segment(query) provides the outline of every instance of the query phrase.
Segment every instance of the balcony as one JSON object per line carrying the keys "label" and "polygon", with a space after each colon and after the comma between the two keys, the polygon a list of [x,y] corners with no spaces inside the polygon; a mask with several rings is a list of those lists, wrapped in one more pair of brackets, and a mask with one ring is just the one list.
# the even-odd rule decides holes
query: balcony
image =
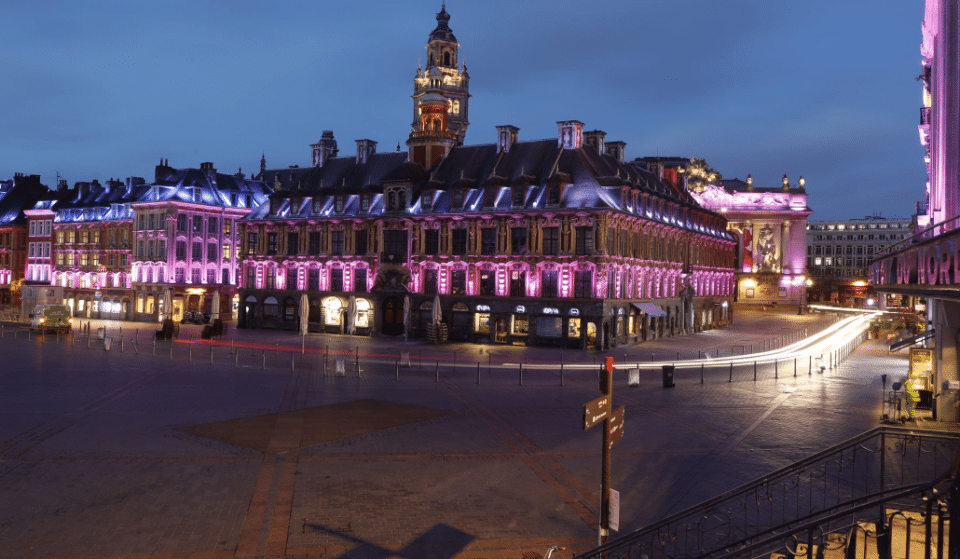
{"label": "balcony", "polygon": [[928,107],[920,107],[920,124],[921,126],[930,124],[931,109]]}

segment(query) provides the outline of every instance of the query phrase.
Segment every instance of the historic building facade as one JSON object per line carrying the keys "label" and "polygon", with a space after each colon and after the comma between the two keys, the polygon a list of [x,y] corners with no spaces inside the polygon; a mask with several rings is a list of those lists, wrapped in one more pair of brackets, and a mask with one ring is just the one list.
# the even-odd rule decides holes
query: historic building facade
{"label": "historic building facade", "polygon": [[701,208],[685,189],[664,182],[641,163],[624,161],[625,143],[607,142],[602,131],[585,132],[579,120],[559,121],[556,139],[521,141],[516,126],[497,126],[497,143],[465,146],[468,77],[464,68],[456,68],[459,47],[448,25],[449,15],[442,9],[428,41],[429,63],[414,79],[414,121],[405,152],[377,152],[373,140],[356,140],[356,155],[341,158],[332,132],[327,131],[313,148],[313,167],[261,170],[258,178],[276,190],[268,202],[243,219],[240,326],[297,329],[304,320],[311,331],[382,335],[437,336],[480,342],[603,348],[713,327],[729,321],[734,284],[735,241],[720,214]]}
{"label": "historic building facade", "polygon": [[50,244],[37,240],[45,234],[48,238],[51,227],[49,222],[38,225],[29,222],[22,211],[25,207],[32,207],[48,190],[40,181],[39,175],[24,175],[18,172],[14,178],[0,182],[0,305],[13,304],[15,297],[14,290],[26,279],[27,259],[43,255],[45,250],[48,259],[51,249]]}
{"label": "historic building facade", "polygon": [[[25,210],[30,232],[26,270],[27,283],[62,286],[64,302],[80,317],[156,321],[168,315],[178,320],[185,310],[210,311],[213,296],[221,297],[221,312],[229,314],[236,295],[237,243],[235,220],[249,212],[253,206],[266,200],[268,189],[259,181],[217,173],[211,163],[203,163],[200,169],[174,169],[161,160],[152,184],[137,176],[119,180],[80,182],[70,189],[64,180]],[[171,309],[162,309],[164,290],[171,296]]]}
{"label": "historic building facade", "polygon": [[[847,306],[866,307],[873,294],[868,284],[868,264],[884,249],[911,236],[916,224],[914,218],[885,218],[878,215],[847,220],[810,220],[807,225],[807,268],[810,273],[811,284],[807,291],[810,302],[825,302]],[[901,297],[891,296],[886,307],[900,307],[903,302]]]}
{"label": "historic building facade", "polygon": [[[808,206],[803,176],[799,178],[796,186],[791,185],[788,177],[784,176],[780,187],[762,187],[754,186],[752,177],[748,175],[746,181],[731,179],[702,180],[688,186],[694,198],[704,207],[722,214],[727,219],[727,228],[737,239],[736,280],[736,299],[738,303],[765,305],[785,304],[801,306],[805,304],[808,281],[806,266],[806,240],[807,218],[812,212]],[[684,172],[689,176],[703,176],[702,162],[692,161]]]}

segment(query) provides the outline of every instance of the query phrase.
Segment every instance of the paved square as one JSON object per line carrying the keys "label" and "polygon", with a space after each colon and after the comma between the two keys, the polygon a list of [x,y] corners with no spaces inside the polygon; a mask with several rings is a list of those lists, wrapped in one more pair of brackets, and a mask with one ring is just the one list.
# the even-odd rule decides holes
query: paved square
{"label": "paved square", "polygon": [[[6,558],[71,557],[353,557],[513,558],[557,544],[568,547],[561,558],[596,542],[600,432],[581,430],[582,404],[598,395],[595,369],[560,370],[559,362],[599,364],[602,354],[533,348],[427,345],[336,336],[300,338],[290,333],[241,331],[216,344],[203,344],[189,327],[175,343],[153,341],[144,325],[107,323],[112,349],[83,336],[37,339],[5,326],[0,336],[0,556]],[[880,374],[907,370],[905,356],[891,353],[873,340],[826,374],[761,367],[756,381],[750,368],[738,369],[731,379],[726,368],[694,369],[677,369],[674,389],[664,389],[657,375],[644,371],[639,387],[628,387],[622,371],[617,377],[613,403],[626,406],[625,436],[614,450],[613,487],[621,492],[621,526],[625,532],[681,510],[876,426],[882,413]],[[719,351],[725,355],[766,347],[828,323],[830,317],[743,313],[732,328],[609,351],[620,362]],[[400,351],[411,353],[411,367],[396,366]],[[335,358],[346,360],[346,376],[334,375]],[[554,363],[556,367],[521,370],[520,364]]]}

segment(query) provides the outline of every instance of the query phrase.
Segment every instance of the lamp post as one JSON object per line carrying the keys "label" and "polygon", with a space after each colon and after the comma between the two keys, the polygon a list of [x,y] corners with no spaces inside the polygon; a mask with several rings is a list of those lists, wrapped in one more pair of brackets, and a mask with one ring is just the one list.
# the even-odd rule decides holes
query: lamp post
{"label": "lamp post", "polygon": [[803,313],[804,304],[806,303],[807,289],[813,285],[813,281],[809,278],[802,282],[801,283],[801,294],[800,301],[798,307],[798,315],[802,315]]}

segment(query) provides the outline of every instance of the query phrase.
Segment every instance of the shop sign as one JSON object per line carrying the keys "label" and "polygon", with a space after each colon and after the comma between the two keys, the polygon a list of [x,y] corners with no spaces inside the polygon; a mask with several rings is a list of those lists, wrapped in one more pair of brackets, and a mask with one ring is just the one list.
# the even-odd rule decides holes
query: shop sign
{"label": "shop sign", "polygon": [[490,310],[490,306],[488,305],[477,305],[476,307],[476,311],[479,312],[489,312]]}
{"label": "shop sign", "polygon": [[546,314],[555,315],[559,314],[559,309],[555,308],[547,307],[542,310],[543,314]]}
{"label": "shop sign", "polygon": [[960,285],[960,234],[951,234],[949,238],[943,238],[937,242],[912,248],[903,252],[878,261],[871,266],[871,278],[873,283],[878,285],[897,284],[940,285]]}
{"label": "shop sign", "polygon": [[581,314],[580,313],[579,309],[575,308],[571,308],[569,311],[570,316],[578,316]]}
{"label": "shop sign", "polygon": [[526,313],[526,307],[522,305],[518,305],[515,309],[515,313],[522,314]]}

